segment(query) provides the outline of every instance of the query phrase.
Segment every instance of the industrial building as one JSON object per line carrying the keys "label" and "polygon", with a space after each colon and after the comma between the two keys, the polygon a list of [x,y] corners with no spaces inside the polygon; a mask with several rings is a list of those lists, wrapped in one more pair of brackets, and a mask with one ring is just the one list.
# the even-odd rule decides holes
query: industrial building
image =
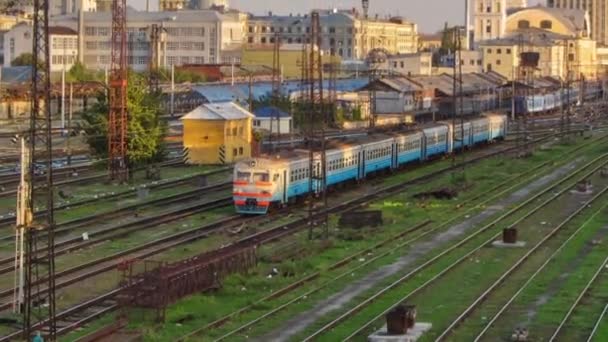
{"label": "industrial building", "polygon": [[184,148],[188,149],[188,155],[187,162],[193,164],[229,164],[251,156],[252,132],[252,123],[254,115],[234,102],[204,103],[181,118],[183,125],[183,142]]}

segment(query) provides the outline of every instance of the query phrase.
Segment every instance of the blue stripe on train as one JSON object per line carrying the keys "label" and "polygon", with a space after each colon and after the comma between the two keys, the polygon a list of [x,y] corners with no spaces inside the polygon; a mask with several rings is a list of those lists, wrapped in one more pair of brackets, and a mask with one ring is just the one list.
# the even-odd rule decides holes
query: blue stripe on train
{"label": "blue stripe on train", "polygon": [[327,186],[332,185],[349,180],[357,179],[358,173],[358,166],[350,166],[350,167],[338,170],[333,170],[328,172],[327,177]]}
{"label": "blue stripe on train", "polygon": [[445,144],[443,143],[441,144],[439,144],[427,146],[427,157],[447,152],[447,148]]}
{"label": "blue stripe on train", "polygon": [[474,135],[473,138],[473,142],[476,143],[486,141],[488,141],[488,131],[480,133]]}
{"label": "blue stripe on train", "polygon": [[401,152],[398,155],[397,160],[399,165],[414,161],[419,160],[422,158],[420,149],[416,149],[418,150]]}
{"label": "blue stripe on train", "polygon": [[287,191],[287,197],[289,198],[297,196],[308,193],[309,189],[309,180],[307,179],[303,179],[289,184]]}
{"label": "blue stripe on train", "polygon": [[365,176],[369,173],[374,172],[380,170],[391,168],[391,156],[389,155],[384,157],[377,159],[369,161],[366,161],[365,168]]}

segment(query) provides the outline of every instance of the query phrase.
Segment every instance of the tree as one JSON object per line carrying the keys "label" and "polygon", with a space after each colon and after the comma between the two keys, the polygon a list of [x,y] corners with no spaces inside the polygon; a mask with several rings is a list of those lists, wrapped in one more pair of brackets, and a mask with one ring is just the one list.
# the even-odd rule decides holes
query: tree
{"label": "tree", "polygon": [[68,72],[66,76],[66,82],[81,82],[96,81],[100,81],[105,77],[98,72],[89,70],[81,63],[77,61]]}
{"label": "tree", "polygon": [[[160,117],[160,99],[159,94],[152,94],[148,92],[147,80],[141,75],[133,72],[129,72],[128,83],[127,103],[129,119],[128,130],[128,161],[130,168],[160,161],[165,157],[164,137],[166,132],[166,124]],[[83,129],[87,136],[87,141],[96,156],[102,158],[107,158],[108,154],[107,130],[108,122],[108,101],[105,92],[98,95],[98,101],[87,111],[81,114],[84,124]]]}
{"label": "tree", "polygon": [[23,53],[11,61],[11,65],[14,66],[33,66],[34,64],[34,58],[32,53]]}

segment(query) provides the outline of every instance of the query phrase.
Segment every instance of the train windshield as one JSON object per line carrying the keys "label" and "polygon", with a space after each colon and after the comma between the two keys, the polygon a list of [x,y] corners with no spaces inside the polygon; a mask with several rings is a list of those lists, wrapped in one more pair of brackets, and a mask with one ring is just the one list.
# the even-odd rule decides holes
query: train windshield
{"label": "train windshield", "polygon": [[249,172],[247,172],[237,171],[237,180],[240,181],[244,181],[249,182],[250,180],[251,173]]}
{"label": "train windshield", "polygon": [[268,173],[264,173],[256,172],[253,176],[253,181],[256,182],[268,182],[269,180],[269,175]]}

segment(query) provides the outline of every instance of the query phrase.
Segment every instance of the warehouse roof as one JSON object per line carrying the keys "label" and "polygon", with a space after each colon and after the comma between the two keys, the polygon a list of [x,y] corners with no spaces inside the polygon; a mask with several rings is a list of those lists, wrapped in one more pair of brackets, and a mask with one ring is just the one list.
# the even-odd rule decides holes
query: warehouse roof
{"label": "warehouse roof", "polygon": [[237,120],[251,118],[255,116],[234,102],[220,102],[218,103],[209,103],[203,104],[198,107],[181,118],[183,120]]}

